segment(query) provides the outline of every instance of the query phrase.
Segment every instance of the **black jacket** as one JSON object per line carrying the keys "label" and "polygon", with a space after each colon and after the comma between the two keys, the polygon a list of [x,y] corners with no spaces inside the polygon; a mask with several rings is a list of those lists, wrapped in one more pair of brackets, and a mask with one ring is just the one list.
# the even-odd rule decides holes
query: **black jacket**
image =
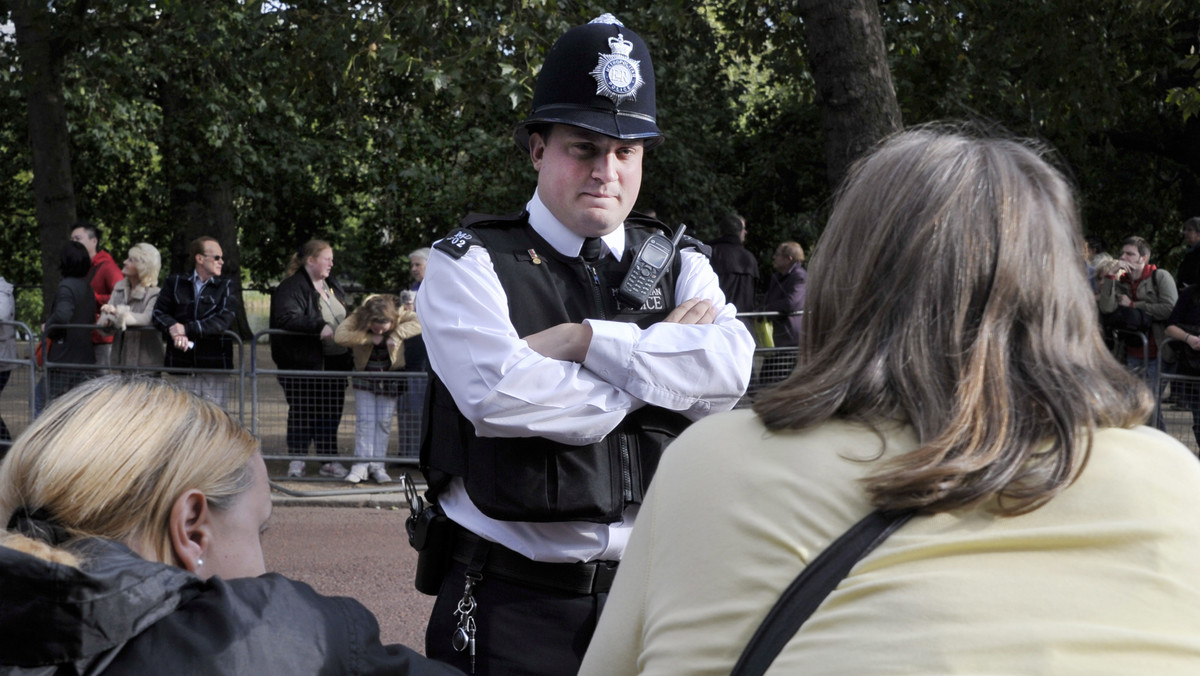
{"label": "black jacket", "polygon": [[0,636],[5,647],[0,650],[0,674],[18,676],[37,674],[252,674],[256,676],[316,674],[460,674],[456,669],[423,658],[404,646],[380,644],[377,623],[369,611],[353,599],[321,596],[307,585],[274,574],[227,581],[215,577],[206,582],[179,568],[143,560],[122,544],[93,538],[73,545],[85,557],[81,568],[61,566],[0,545]]}
{"label": "black jacket", "polygon": [[[324,360],[323,349],[319,335],[325,325],[320,309],[320,296],[305,268],[301,268],[280,283],[271,296],[269,327],[308,334],[303,336],[272,335],[270,341],[272,359],[279,369],[316,371],[323,370]],[[345,305],[345,293],[343,287],[332,276],[325,279],[327,286],[341,303]]]}
{"label": "black jacket", "polygon": [[1179,267],[1176,277],[1176,281],[1179,289],[1200,283],[1200,243],[1198,245],[1191,247],[1186,251]]}
{"label": "black jacket", "polygon": [[46,335],[52,340],[47,359],[52,362],[83,364],[95,364],[94,350],[91,338],[91,331],[87,329],[55,329],[53,325],[70,324],[94,324],[96,320],[96,305],[94,293],[87,280],[81,277],[70,277],[62,279],[57,288],[54,303],[46,322]]}
{"label": "black jacket", "polygon": [[[200,297],[196,298],[192,274],[172,274],[162,286],[152,316],[153,324],[163,333],[166,345],[165,366],[186,368],[233,369],[233,340],[222,334],[233,325],[236,307],[229,280],[216,276],[202,287]],[[188,338],[195,346],[190,350],[182,351],[174,347],[174,341],[170,339],[169,330],[176,322],[183,324]]]}
{"label": "black jacket", "polygon": [[754,305],[755,290],[759,272],[757,262],[753,254],[745,248],[736,236],[724,236],[710,243],[712,249],[711,264],[718,278],[719,285],[728,303],[735,305],[739,313],[754,311]]}

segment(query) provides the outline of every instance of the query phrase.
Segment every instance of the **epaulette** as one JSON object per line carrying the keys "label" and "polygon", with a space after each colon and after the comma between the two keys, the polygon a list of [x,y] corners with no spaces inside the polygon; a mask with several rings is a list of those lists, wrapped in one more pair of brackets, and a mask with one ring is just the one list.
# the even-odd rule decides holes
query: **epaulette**
{"label": "epaulette", "polygon": [[458,228],[435,243],[433,248],[441,251],[456,259],[458,259],[465,255],[471,246],[483,246],[476,235],[468,229],[464,228]]}
{"label": "epaulette", "polygon": [[472,246],[484,246],[472,229],[510,225],[521,223],[527,220],[527,214],[523,211],[501,215],[477,213],[470,213],[461,220],[459,227],[434,244],[434,248],[439,250],[457,259],[463,257]]}
{"label": "epaulette", "polygon": [[710,246],[695,238],[686,234],[682,237],[678,249],[693,248],[706,257],[711,258],[712,250]]}

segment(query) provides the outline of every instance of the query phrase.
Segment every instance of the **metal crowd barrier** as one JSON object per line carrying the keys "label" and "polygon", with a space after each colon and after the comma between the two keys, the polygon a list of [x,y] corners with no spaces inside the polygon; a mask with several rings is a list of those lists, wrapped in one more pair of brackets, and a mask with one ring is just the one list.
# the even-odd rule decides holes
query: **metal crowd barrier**
{"label": "metal crowd barrier", "polygon": [[[317,476],[318,465],[329,460],[348,466],[355,462],[383,462],[386,467],[415,468],[421,429],[420,419],[427,379],[425,373],[405,371],[369,374],[372,379],[395,382],[400,391],[385,458],[358,457],[355,453],[356,401],[350,378],[365,375],[359,372],[319,372],[278,370],[269,356],[269,336],[290,333],[268,329],[255,334],[252,341],[244,342],[230,331],[226,334],[236,342],[235,369],[210,370],[118,365],[100,366],[49,364],[47,369],[68,368],[96,371],[141,372],[174,375],[205,373],[230,377],[237,395],[229,410],[258,436],[273,480],[282,479],[291,460],[302,459],[308,464],[304,482],[341,482],[337,479]],[[278,378],[302,378],[330,385],[344,396],[343,409],[336,429],[337,457],[317,455],[312,448],[305,448],[303,455],[289,454],[287,444],[288,404]],[[0,360],[0,368],[12,366],[9,384],[0,393],[0,415],[15,438],[34,418],[34,396],[39,370],[32,356],[38,338],[27,325],[16,322],[0,322],[17,328],[17,358]],[[1200,409],[1200,376],[1178,375],[1159,363],[1157,393],[1169,384],[1179,404],[1163,406],[1161,395],[1155,398],[1163,413],[1168,432],[1194,451],[1200,452],[1193,426],[1192,409]],[[796,348],[757,348],[750,385],[739,406],[749,406],[758,393],[789,376],[796,364]],[[393,475],[394,483],[378,487],[370,481],[346,489],[347,494],[404,490],[398,476]],[[295,495],[331,495],[330,490],[308,493],[273,484],[277,489]],[[128,329],[154,331],[149,326]],[[94,328],[86,324],[69,328]],[[1145,336],[1137,338],[1145,346]],[[771,313],[745,313],[754,316]]]}
{"label": "metal crowd barrier", "polygon": [[[750,382],[746,393],[738,403],[737,408],[749,407],[759,392],[777,384],[789,376],[795,368],[797,361],[797,346],[777,347],[756,347]],[[784,316],[803,316],[803,310],[784,313],[770,311],[740,312],[735,316],[747,323],[748,327],[752,327],[755,320],[776,318]],[[758,336],[755,336],[757,344]],[[754,333],[753,327],[750,332]]]}
{"label": "metal crowd barrier", "polygon": [[[1178,440],[1200,456],[1200,375],[1188,375],[1179,373],[1179,358],[1173,365],[1162,360],[1163,350],[1159,349],[1155,404],[1161,412],[1167,433]],[[1192,349],[1172,339],[1165,342],[1178,355],[1182,355],[1183,351]],[[1170,393],[1169,401],[1163,394]]]}
{"label": "metal crowd barrier", "polygon": [[[367,374],[353,371],[302,371],[278,369],[273,362],[264,367],[260,351],[268,349],[268,343],[261,338],[277,335],[311,335],[269,328],[254,335],[253,343],[257,347],[252,354],[249,379],[251,410],[248,426],[260,438],[265,459],[269,461],[286,461],[301,460],[307,463],[305,479],[317,473],[315,464],[329,462],[353,463],[360,462],[379,462],[387,466],[416,467],[418,460],[421,414],[428,377],[424,372],[400,371]],[[387,453],[383,458],[359,456],[356,451],[357,404],[355,381],[364,381],[382,383],[396,392],[395,408],[387,418],[391,423]],[[288,435],[289,419],[301,432],[312,418],[336,416],[338,409],[340,422],[336,431],[336,456],[317,454],[311,439],[303,438],[304,448],[289,449]],[[288,403],[285,383],[291,391],[292,401]]]}
{"label": "metal crowd barrier", "polygon": [[33,331],[25,323],[12,321],[0,321],[0,332],[6,333],[10,328],[13,332],[15,356],[0,358],[0,380],[4,381],[0,388],[0,457],[7,452],[12,440],[29,425],[34,416],[34,388],[36,377],[35,361],[33,357],[36,344]]}

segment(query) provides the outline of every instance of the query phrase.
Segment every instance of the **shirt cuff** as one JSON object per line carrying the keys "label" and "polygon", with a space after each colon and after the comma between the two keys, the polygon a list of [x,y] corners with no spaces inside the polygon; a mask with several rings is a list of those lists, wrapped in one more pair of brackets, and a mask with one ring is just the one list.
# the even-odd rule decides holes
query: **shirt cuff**
{"label": "shirt cuff", "polygon": [[592,337],[587,354],[583,362],[584,367],[608,383],[623,389],[629,378],[629,367],[634,349],[640,334],[640,330],[635,323],[585,319],[584,323],[592,329]]}

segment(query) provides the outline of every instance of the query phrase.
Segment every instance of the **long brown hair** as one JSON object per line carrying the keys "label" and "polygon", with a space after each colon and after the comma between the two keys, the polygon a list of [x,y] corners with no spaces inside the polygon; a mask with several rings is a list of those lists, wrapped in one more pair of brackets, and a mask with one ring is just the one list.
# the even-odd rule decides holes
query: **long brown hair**
{"label": "long brown hair", "polygon": [[400,314],[395,296],[388,294],[369,295],[364,301],[362,305],[351,313],[346,321],[352,331],[367,331],[372,323],[391,323],[393,332],[397,327],[400,321]]}
{"label": "long brown hair", "polygon": [[285,271],[285,277],[290,277],[303,267],[308,259],[318,256],[324,249],[332,248],[328,241],[317,239],[311,239],[303,244],[297,251],[292,254]]}
{"label": "long brown hair", "polygon": [[1096,308],[1078,252],[1082,243],[1075,202],[1066,180],[1032,144],[1009,140],[973,138],[961,131],[927,127],[897,134],[853,167],[838,193],[830,219],[812,260],[804,326],[796,371],[777,388],[760,395],[753,408],[769,429],[802,429],[836,418],[879,424],[893,420],[908,422],[917,434],[920,447],[888,463],[865,482],[877,508],[939,511],[974,505],[997,496],[1000,513],[1013,514],[1035,509],[1069,485],[1084,467],[1095,427],[1126,427],[1145,422],[1152,404],[1147,388],[1113,359],[1101,341]]}

